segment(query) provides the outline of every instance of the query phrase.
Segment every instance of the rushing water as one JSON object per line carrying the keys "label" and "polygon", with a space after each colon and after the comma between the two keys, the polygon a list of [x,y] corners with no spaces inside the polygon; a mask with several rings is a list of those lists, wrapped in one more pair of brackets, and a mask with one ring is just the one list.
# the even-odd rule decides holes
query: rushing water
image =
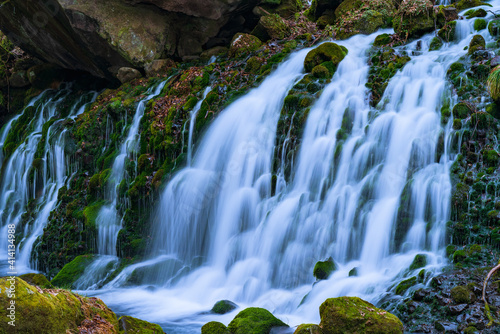
{"label": "rushing water", "polygon": [[[462,55],[471,38],[473,20],[461,20],[457,25],[457,41],[445,44],[439,51],[417,51],[417,41],[403,48],[411,55],[412,60],[391,79],[380,104],[375,108],[369,107],[365,85],[369,69],[366,53],[376,35],[355,37],[339,43],[349,48],[349,54],[341,63],[332,81],[324,90],[310,112],[302,140],[301,149],[289,185],[271,197],[271,163],[277,120],[287,90],[300,78],[306,49],[295,53],[258,87],[234,103],[219,116],[199,143],[191,164],[177,174],[164,191],[155,222],[157,228],[151,259],[128,268],[97,294],[119,311],[161,323],[166,330],[189,333],[198,331],[202,324],[212,320],[228,323],[237,311],[225,316],[199,314],[210,309],[217,300],[229,299],[244,307],[251,305],[265,307],[292,325],[307,322],[319,322],[318,306],[328,297],[355,295],[374,302],[380,301],[404,276],[415,255],[422,252],[428,256],[427,271],[437,273],[444,263],[445,224],[449,216],[451,187],[448,171],[456,153],[449,150],[451,121],[441,126],[440,108],[446,100],[453,100],[446,79],[447,68]],[[313,284],[312,270],[315,262],[332,256],[339,268],[329,279]],[[122,289],[133,272],[142,274],[144,287]],[[347,116],[351,124],[346,140],[339,141],[336,136]],[[405,224],[397,217],[402,195],[408,199]],[[422,50],[428,50],[433,34],[422,37]],[[349,270],[357,268],[358,276],[349,277]],[[481,33],[488,42],[491,38],[484,29]],[[341,149],[338,159],[334,154]]]}
{"label": "rushing water", "polygon": [[[98,214],[98,255],[77,284],[80,289],[90,288],[86,293],[99,296],[116,311],[159,323],[169,332],[197,333],[203,323],[214,320],[228,323],[239,310],[223,316],[204,313],[218,300],[229,299],[244,307],[257,306],[266,308],[292,326],[306,322],[319,323],[318,307],[326,298],[353,294],[375,303],[382,300],[405,275],[416,254],[427,254],[427,272],[438,273],[444,262],[445,224],[449,217],[451,186],[448,171],[456,153],[449,150],[451,121],[441,125],[440,108],[447,100],[454,101],[445,76],[450,65],[464,54],[473,32],[473,20],[458,20],[455,40],[432,52],[427,51],[434,33],[422,37],[422,51],[418,51],[417,42],[398,48],[398,52],[408,52],[412,59],[390,81],[378,107],[370,107],[366,86],[369,68],[367,52],[376,35],[354,37],[338,43],[350,49],[348,54],[309,112],[298,155],[289,182],[272,191],[272,166],[276,129],[283,102],[289,90],[303,75],[303,62],[308,50],[297,51],[257,87],[224,109],[193,149],[194,122],[203,99],[193,109],[189,125],[188,164],[166,185],[154,218],[154,240],[149,258],[126,268],[103,288],[93,291],[117,263],[116,241],[121,225],[117,187],[127,177],[124,168],[126,158],[137,159],[134,149],[141,119],[148,100],[159,94],[164,85],[157,86],[139,105],[126,138],[122,144],[107,184],[106,202]],[[18,223],[30,199],[36,198],[38,210],[34,223],[26,226],[19,251],[21,262],[28,266],[33,243],[41,232],[49,214],[56,204],[57,192],[71,174],[64,153],[65,131],[55,122],[49,127],[44,152],[44,168],[30,181],[29,174],[43,126],[54,114],[65,92],[31,103],[38,108],[30,135],[7,160],[0,184],[1,235],[5,235],[7,223]],[[339,267],[329,279],[315,283],[311,272],[315,263],[331,256]],[[15,118],[0,131],[1,149]],[[128,288],[130,276],[142,279],[143,286]],[[403,198],[407,198],[404,221],[398,215]],[[488,43],[491,39],[486,29],[480,32]],[[348,276],[352,268],[357,268],[357,276]],[[338,135],[339,131],[346,133],[345,139]]]}
{"label": "rushing water", "polygon": [[[58,92],[48,91],[31,101],[25,111],[35,107],[34,117],[26,126],[30,131],[29,135],[16,149],[6,161],[0,181],[0,221],[1,233],[0,248],[2,252],[0,259],[2,264],[6,263],[6,253],[8,242],[7,234],[8,226],[16,225],[16,235],[20,238],[16,252],[16,267],[18,273],[37,270],[37,262],[32,259],[32,252],[35,241],[42,234],[50,213],[56,207],[58,191],[74,172],[70,165],[66,155],[67,145],[67,131],[62,125],[63,121],[70,119],[83,112],[89,101],[95,99],[97,94],[93,92],[82,96],[70,109],[67,117],[59,117],[62,110],[61,106],[69,97],[70,91],[64,89]],[[23,229],[19,224],[28,204],[33,206],[33,217],[26,222]],[[47,129],[41,155],[37,157],[36,153],[43,135],[44,125],[50,120],[54,121]],[[19,115],[6,125],[7,132],[19,118]],[[5,141],[8,135],[2,134],[0,147]],[[3,275],[6,269],[2,267]]]}

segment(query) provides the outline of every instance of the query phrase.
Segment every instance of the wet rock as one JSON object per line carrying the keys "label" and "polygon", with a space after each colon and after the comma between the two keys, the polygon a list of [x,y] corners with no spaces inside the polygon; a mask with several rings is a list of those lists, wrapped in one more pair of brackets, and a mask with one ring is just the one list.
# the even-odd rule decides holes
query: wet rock
{"label": "wet rock", "polygon": [[45,289],[54,288],[54,287],[43,274],[31,273],[27,274],[21,275],[18,277],[31,285],[41,287],[39,288]]}
{"label": "wet rock", "polygon": [[238,307],[237,304],[234,303],[228,300],[223,300],[216,302],[211,310],[211,312],[218,314],[225,314],[230,312],[234,310]]}
{"label": "wet rock", "polygon": [[451,291],[451,296],[454,302],[458,304],[463,304],[463,303],[467,304],[471,303],[471,299],[473,294],[464,286],[455,286]]}
{"label": "wet rock", "polygon": [[356,267],[350,270],[348,275],[350,276],[348,277],[357,276],[358,276],[358,268]]}
{"label": "wet rock", "polygon": [[428,296],[430,292],[427,290],[423,289],[419,289],[415,291],[413,295],[413,300],[417,301],[421,301],[426,297]]}
{"label": "wet rock", "polygon": [[453,315],[457,315],[461,313],[466,309],[468,305],[466,304],[460,304],[458,305],[452,305],[448,306],[447,310],[448,314]]}
{"label": "wet rock", "polygon": [[337,269],[337,267],[335,263],[331,257],[325,261],[318,261],[315,265],[313,272],[314,277],[318,280],[322,280],[327,279],[331,274],[331,273]]}
{"label": "wet rock", "polygon": [[170,68],[175,67],[175,63],[173,60],[169,59],[157,59],[159,60],[154,60],[151,62],[145,65],[144,69],[147,77],[152,77],[157,75],[160,74],[166,73]]}
{"label": "wet rock", "polygon": [[435,297],[439,304],[439,305],[444,306],[449,304],[453,301],[449,298],[447,298],[441,295],[436,295]]}
{"label": "wet rock", "polygon": [[12,87],[16,88],[20,88],[25,87],[30,85],[30,83],[28,79],[25,71],[20,71],[13,73],[9,79],[9,82]]}
{"label": "wet rock", "polygon": [[252,32],[252,35],[256,36],[263,42],[267,41],[271,39],[282,39],[286,37],[290,32],[289,28],[284,21],[280,16],[276,14],[272,14],[261,17],[257,25]]}
{"label": "wet rock", "polygon": [[244,56],[259,49],[262,44],[260,40],[255,36],[247,34],[241,34],[236,34],[233,38],[229,51],[229,56],[234,57],[239,57]]}
{"label": "wet rock", "polygon": [[479,35],[474,35],[469,45],[468,54],[471,55],[477,51],[484,50],[485,48],[485,40],[483,36]]}
{"label": "wet rock", "polygon": [[442,333],[454,333],[458,334],[459,333],[457,324],[445,321],[436,321],[434,324],[435,329],[439,332]]}
{"label": "wet rock", "polygon": [[407,308],[409,314],[414,313],[419,306],[419,303],[412,301],[411,301],[407,303]]}
{"label": "wet rock", "polygon": [[500,56],[496,56],[492,58],[490,62],[490,66],[492,67],[496,67],[496,66],[500,65]]}
{"label": "wet rock", "polygon": [[340,297],[327,299],[320,307],[320,311],[321,321],[320,326],[323,330],[323,334],[360,333],[385,333],[390,334],[403,333],[403,326],[400,320],[394,315],[376,307],[373,305],[357,297]]}
{"label": "wet rock", "polygon": [[234,319],[229,323],[228,327],[229,331],[233,334],[244,334],[253,333],[260,334],[269,333],[273,327],[288,327],[285,323],[275,317],[268,311],[266,309],[260,308],[251,307],[244,310],[238,313]]}
{"label": "wet rock", "polygon": [[142,76],[140,72],[137,70],[133,68],[125,67],[123,67],[118,70],[117,77],[123,85],[123,83],[125,83],[129,82]]}
{"label": "wet rock", "polygon": [[427,256],[424,254],[417,254],[414,259],[412,263],[409,268],[410,270],[414,270],[422,268],[426,266],[427,264]]}
{"label": "wet rock", "polygon": [[396,33],[404,38],[413,37],[417,38],[426,33],[435,30],[435,11],[432,2],[428,0],[424,0],[417,6],[411,1],[402,2],[395,15],[393,22],[393,27]]}
{"label": "wet rock", "polygon": [[301,324],[303,325],[299,325],[295,331],[294,334],[323,334],[322,330],[321,329],[318,325],[312,324]]}
{"label": "wet rock", "polygon": [[347,50],[344,48],[334,43],[328,42],[322,44],[316,48],[310,51],[305,58],[304,65],[306,72],[311,72],[314,67],[323,63],[328,62],[332,62],[335,69],[338,65],[344,58],[347,54]]}
{"label": "wet rock", "polygon": [[414,276],[410,278],[402,281],[396,286],[395,293],[398,295],[402,295],[411,287],[417,284],[417,278]]}
{"label": "wet rock", "polygon": [[224,324],[220,323],[221,322],[212,321],[202,326],[201,330],[201,334],[230,334],[229,330],[228,329]]}

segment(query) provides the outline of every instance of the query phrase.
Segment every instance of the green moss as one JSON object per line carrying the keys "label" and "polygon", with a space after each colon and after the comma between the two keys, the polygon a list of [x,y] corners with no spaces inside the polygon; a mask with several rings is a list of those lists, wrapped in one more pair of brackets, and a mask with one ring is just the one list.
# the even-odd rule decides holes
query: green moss
{"label": "green moss", "polygon": [[474,28],[476,31],[480,31],[481,30],[486,29],[487,25],[487,23],[485,19],[476,19],[474,22]]}
{"label": "green moss", "polygon": [[452,21],[447,23],[446,22],[445,26],[438,31],[438,36],[443,40],[447,42],[451,42],[455,39],[456,25],[456,21]]}
{"label": "green moss", "polygon": [[[79,332],[78,326],[86,319],[92,320],[96,317],[100,318],[100,331],[112,334],[118,334],[118,326],[116,315],[99,300],[96,298],[84,298],[65,290],[51,290],[51,293],[44,290],[40,291],[19,278],[15,278],[15,302],[15,325],[16,333],[39,333],[43,334],[62,333],[75,333]],[[5,292],[0,294],[0,315],[5,321],[0,322],[0,333],[12,333],[12,328],[7,321],[8,308],[11,300]],[[0,278],[0,290],[4,292],[12,283],[5,278]]]}
{"label": "green moss", "polygon": [[230,301],[226,300],[220,300],[222,301],[218,301],[213,307],[211,311],[214,313],[219,314],[225,314],[230,312],[236,309],[237,307],[237,305]]}
{"label": "green moss", "polygon": [[198,99],[194,96],[190,96],[186,102],[183,107],[183,110],[188,111],[193,109],[196,105],[198,101]]}
{"label": "green moss", "polygon": [[323,332],[319,326],[314,324],[302,324],[298,326],[294,333],[295,334],[323,334]]}
{"label": "green moss", "polygon": [[429,51],[433,51],[438,50],[442,47],[443,43],[443,41],[438,37],[434,37],[431,41],[429,48]]}
{"label": "green moss", "polygon": [[500,19],[492,19],[488,24],[488,30],[491,36],[496,37],[500,35]]}
{"label": "green moss", "polygon": [[47,279],[43,274],[31,273],[27,274],[21,275],[18,278],[23,280],[27,283],[31,285],[37,286],[43,289],[50,289],[54,287]]}
{"label": "green moss", "polygon": [[59,272],[50,282],[55,286],[63,288],[71,288],[74,282],[84,273],[85,269],[94,259],[93,255],[79,255],[75,259],[64,266]]}
{"label": "green moss", "polygon": [[259,49],[262,44],[260,40],[255,36],[241,33],[234,36],[230,46],[229,55],[232,57],[241,57],[246,55]]}
{"label": "green moss", "polygon": [[212,321],[202,326],[201,330],[201,334],[231,334],[228,329],[225,325],[219,322],[213,321]]}
{"label": "green moss", "polygon": [[87,227],[96,229],[96,219],[98,215],[101,208],[105,203],[104,201],[100,201],[100,202],[95,203],[86,207],[83,211],[84,219],[85,217],[85,223]]}
{"label": "green moss", "polygon": [[417,284],[417,278],[414,276],[410,278],[402,281],[396,286],[395,293],[398,295],[403,295],[408,289]]}
{"label": "green moss", "polygon": [[427,256],[424,254],[417,254],[414,259],[412,263],[409,268],[410,270],[414,270],[425,267],[427,264]]}
{"label": "green moss", "polygon": [[319,261],[315,264],[313,272],[314,278],[315,276],[317,280],[322,280],[327,279],[331,274],[331,273],[337,269],[337,267],[331,256],[328,260],[324,261]]}
{"label": "green moss", "polygon": [[461,102],[461,103],[456,104],[453,108],[452,112],[455,119],[464,119],[468,117],[471,112],[471,110],[469,106],[465,103]]}
{"label": "green moss", "polygon": [[311,72],[314,67],[323,63],[324,62],[331,61],[336,68],[340,62],[343,60],[347,53],[347,50],[334,43],[327,42],[310,51],[305,58],[304,65],[306,72]]}
{"label": "green moss", "polygon": [[316,65],[312,70],[312,72],[311,72],[314,77],[322,79],[325,79],[330,77],[330,73],[328,69],[324,66],[320,65]]}
{"label": "green moss", "polygon": [[487,85],[489,93],[491,97],[494,101],[500,102],[500,66],[497,66],[492,70],[487,79]]}
{"label": "green moss", "polygon": [[470,291],[464,286],[457,286],[452,289],[451,290],[451,296],[454,302],[458,304],[465,304],[463,303],[469,304],[471,301]]}
{"label": "green moss", "polygon": [[452,125],[454,130],[460,130],[462,127],[462,123],[460,119],[454,119],[453,121],[453,125]]}
{"label": "green moss", "polygon": [[358,276],[358,268],[356,267],[350,270],[348,275],[350,276],[348,277]]}
{"label": "green moss", "polygon": [[494,150],[485,150],[483,153],[483,161],[489,166],[494,167],[498,166],[499,158],[498,152],[497,152]]}
{"label": "green moss", "polygon": [[321,327],[324,333],[332,334],[355,333],[366,333],[403,334],[403,325],[397,317],[357,297],[340,297],[327,299],[320,307]]}
{"label": "green moss", "polygon": [[411,1],[406,1],[401,3],[395,15],[393,22],[393,27],[396,33],[403,38],[416,38],[435,29],[435,12],[431,2],[429,1],[421,1],[417,2]]}
{"label": "green moss", "polygon": [[476,9],[471,9],[464,13],[464,16],[468,19],[479,17],[484,17],[488,14],[487,13],[484,9],[480,8]]}
{"label": "green moss", "polygon": [[273,327],[288,327],[285,323],[275,317],[268,311],[266,309],[251,307],[239,312],[233,320],[229,323],[228,328],[232,334],[269,334]]}
{"label": "green moss", "polygon": [[490,4],[483,2],[479,0],[461,0],[457,2],[454,5],[456,9],[460,11],[464,10],[468,8],[477,7],[482,5],[486,5],[491,6]]}
{"label": "green moss", "polygon": [[454,263],[458,263],[461,262],[467,258],[467,254],[466,251],[462,250],[458,250],[453,253],[453,261]]}
{"label": "green moss", "polygon": [[486,46],[485,44],[486,44],[484,37],[480,35],[474,35],[469,44],[468,54],[471,55],[477,51],[482,50],[484,50]]}
{"label": "green moss", "polygon": [[247,64],[245,68],[245,71],[255,74],[259,73],[262,63],[262,61],[258,58],[254,56],[248,59]]}
{"label": "green moss", "polygon": [[162,328],[158,325],[142,320],[128,316],[123,316],[118,319],[120,334],[122,330],[127,334],[162,334],[163,332]]}
{"label": "green moss", "polygon": [[257,25],[252,32],[252,35],[256,36],[262,41],[267,41],[271,39],[282,39],[286,37],[289,33],[290,29],[285,22],[279,15],[275,14],[267,15],[261,17]]}

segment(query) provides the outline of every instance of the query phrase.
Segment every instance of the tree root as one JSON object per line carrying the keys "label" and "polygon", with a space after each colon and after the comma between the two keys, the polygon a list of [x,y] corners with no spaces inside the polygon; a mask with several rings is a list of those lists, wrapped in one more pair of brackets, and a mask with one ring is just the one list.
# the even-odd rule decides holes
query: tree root
{"label": "tree root", "polygon": [[485,304],[485,313],[489,321],[490,322],[486,325],[488,326],[492,326],[494,322],[495,323],[500,325],[500,321],[494,319],[491,313],[491,311],[488,303],[486,299],[486,290],[488,282],[491,277],[496,271],[500,270],[500,262],[493,268],[492,268],[486,277],[483,283],[482,299]]}

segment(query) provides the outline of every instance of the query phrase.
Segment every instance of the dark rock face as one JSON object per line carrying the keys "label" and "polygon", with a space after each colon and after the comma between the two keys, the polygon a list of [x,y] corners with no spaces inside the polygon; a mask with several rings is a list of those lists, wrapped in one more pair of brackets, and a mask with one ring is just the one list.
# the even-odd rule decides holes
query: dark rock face
{"label": "dark rock face", "polygon": [[[223,34],[220,32],[228,27],[241,31],[245,20],[242,14],[250,13],[258,1],[227,0],[212,0],[208,1],[194,0],[185,1],[175,0],[109,0],[104,2],[95,0],[46,0],[46,1],[14,3],[8,2],[0,8],[0,28],[12,41],[30,54],[65,69],[88,72],[95,76],[109,79],[114,77],[120,67],[129,67],[141,70],[150,62],[167,57],[177,57],[182,58],[198,55],[203,51],[203,47],[218,45],[230,37],[217,42]],[[212,38],[217,41],[208,43]]]}

